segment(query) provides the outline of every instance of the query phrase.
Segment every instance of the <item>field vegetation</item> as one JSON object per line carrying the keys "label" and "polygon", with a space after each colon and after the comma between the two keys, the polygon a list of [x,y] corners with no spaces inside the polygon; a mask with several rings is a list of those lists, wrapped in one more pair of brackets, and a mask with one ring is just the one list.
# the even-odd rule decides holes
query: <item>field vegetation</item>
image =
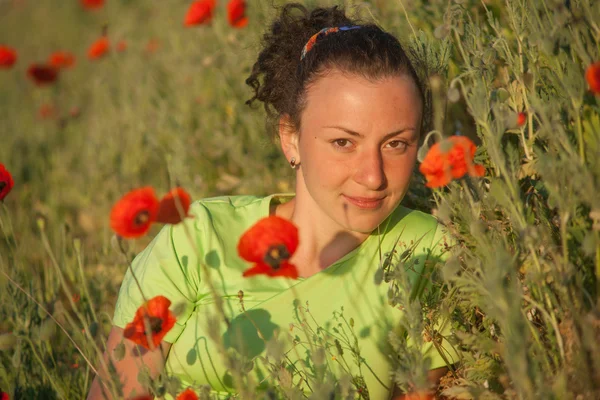
{"label": "field vegetation", "polygon": [[[125,193],[137,187],[152,186],[161,194],[180,184],[195,199],[227,194],[266,194],[293,191],[293,174],[265,129],[264,110],[249,108],[245,103],[252,95],[245,81],[255,60],[263,30],[282,1],[252,0],[247,7],[248,25],[231,26],[224,0],[219,1],[211,20],[186,27],[183,21],[191,1],[106,0],[102,6],[91,10],[77,0],[0,1],[0,44],[16,50],[16,63],[0,69],[0,161],[12,175],[15,185],[0,204],[0,389],[13,399],[81,399],[86,397],[110,327],[116,296],[129,259],[143,249],[159,228],[136,240],[118,241],[109,225],[111,206]],[[437,395],[460,399],[599,399],[600,391],[600,64],[600,9],[594,0],[305,0],[306,5],[341,5],[367,21],[373,21],[400,37],[429,87],[433,112],[431,131],[420,152],[421,161],[434,143],[455,135],[470,137],[477,145],[474,162],[486,168],[483,177],[466,175],[431,189],[417,167],[410,192],[402,204],[437,215],[456,240],[447,261],[434,267],[437,287],[421,300],[401,293],[391,294],[390,303],[405,307],[404,334],[392,333],[389,339],[399,356],[393,378],[406,390],[423,390],[427,368],[418,349],[429,341],[438,342],[440,320],[450,325],[446,339],[461,352],[462,360],[443,378]],[[302,398],[303,393],[286,386],[293,377],[275,371],[258,390],[256,378],[236,381],[245,397]],[[355,376],[334,383],[317,373],[314,398],[366,396]],[[30,65],[45,62],[57,50],[73,54],[50,83],[32,77]],[[387,253],[386,278],[403,283],[406,258],[392,258],[391,249],[381,249]],[[174,397],[184,389],[167,376],[147,383],[157,396],[168,394]],[[110,43],[109,51],[89,51],[93,43],[105,37]],[[225,355],[240,371],[248,372],[247,360]],[[199,398],[211,398],[206,388],[195,388]]]}

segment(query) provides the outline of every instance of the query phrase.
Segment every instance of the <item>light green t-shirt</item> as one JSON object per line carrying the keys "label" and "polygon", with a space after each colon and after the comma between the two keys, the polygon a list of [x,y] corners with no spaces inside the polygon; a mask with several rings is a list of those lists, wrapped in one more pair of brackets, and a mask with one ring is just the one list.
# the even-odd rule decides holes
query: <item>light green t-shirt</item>
{"label": "light green t-shirt", "polygon": [[[307,344],[306,332],[319,342],[318,336],[328,334],[337,339],[344,352],[342,357],[337,348],[324,348],[324,361],[333,373],[346,370],[362,374],[372,399],[387,399],[392,386],[390,352],[387,343],[387,334],[402,316],[402,311],[388,305],[389,283],[376,284],[374,279],[382,254],[391,250],[399,237],[402,243],[418,242],[415,256],[421,259],[417,266],[423,266],[427,258],[441,253],[442,231],[434,216],[400,206],[362,244],[321,272],[304,279],[274,278],[259,276],[245,278],[241,274],[251,265],[238,256],[236,246],[241,235],[261,218],[268,216],[271,203],[290,200],[292,195],[272,195],[266,197],[244,196],[226,196],[195,201],[189,210],[192,217],[179,225],[165,226],[147,248],[136,257],[132,267],[148,299],[163,294],[180,310],[176,324],[163,340],[173,343],[167,359],[166,369],[189,386],[210,385],[215,392],[224,395],[234,392],[229,374],[208,333],[207,315],[214,314],[215,308],[200,263],[205,263],[217,292],[224,301],[225,314],[232,323],[227,331],[222,323],[223,341],[226,348],[232,347],[249,357],[265,356],[266,342],[276,333],[301,340],[295,347],[289,340],[289,348],[285,349],[290,361],[297,362],[319,347]],[[113,321],[114,325],[123,328],[130,322],[143,301],[137,285],[128,270],[121,286]],[[427,343],[423,350],[431,360],[431,369],[446,366],[445,361],[434,347]],[[251,374],[269,376],[258,357]],[[459,360],[447,343],[445,357],[453,363]],[[411,282],[415,283],[420,272],[415,268],[408,272]],[[351,347],[360,349],[361,367],[352,354]],[[246,313],[242,312],[238,295],[241,289]],[[308,321],[306,328],[300,326],[295,316]],[[308,308],[303,312],[298,311],[298,305]],[[256,325],[260,330],[264,340],[258,336]]]}

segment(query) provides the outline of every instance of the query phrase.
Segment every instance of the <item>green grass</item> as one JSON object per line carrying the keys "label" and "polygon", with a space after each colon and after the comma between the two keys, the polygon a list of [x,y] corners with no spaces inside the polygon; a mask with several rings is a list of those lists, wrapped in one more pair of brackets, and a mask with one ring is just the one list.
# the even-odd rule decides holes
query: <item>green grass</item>
{"label": "green grass", "polygon": [[[265,129],[264,112],[244,105],[251,94],[244,82],[253,64],[263,29],[274,14],[268,1],[257,0],[249,6],[250,26],[239,30],[228,27],[223,0],[212,25],[188,29],[181,24],[189,1],[108,0],[102,11],[85,12],[75,0],[12,1],[0,2],[0,43],[16,48],[20,57],[14,68],[0,71],[0,161],[12,172],[16,186],[0,207],[0,267],[13,281],[0,274],[0,388],[18,398],[84,398],[93,376],[81,353],[44,311],[49,311],[93,362],[109,328],[116,294],[126,267],[111,241],[108,216],[112,204],[128,189],[152,184],[160,194],[178,182],[196,199],[221,194],[263,194],[293,190],[293,174]],[[561,0],[447,1],[308,1],[304,4],[342,4],[398,35],[429,68],[420,72],[441,77],[441,88],[433,91],[434,128],[448,136],[458,130],[482,143],[475,159],[488,167],[485,179],[453,182],[448,189],[430,193],[417,173],[405,204],[434,213],[447,224],[460,243],[450,261],[440,269],[445,297],[430,304],[438,314],[452,317],[455,344],[464,350],[465,361],[442,382],[447,395],[463,398],[592,399],[600,394],[599,302],[600,252],[600,100],[586,89],[585,67],[600,59],[600,13],[591,0],[571,1],[569,10]],[[69,50],[78,57],[74,68],[62,72],[58,84],[38,89],[25,77],[29,63],[44,61],[55,50]],[[94,61],[86,59],[86,49],[101,33],[104,25],[112,42],[127,40],[128,50]],[[409,385],[412,365],[398,365],[398,383]],[[40,119],[39,108],[50,103],[58,110],[55,118]],[[515,112],[528,112],[527,125],[514,127]],[[131,255],[143,249],[149,238],[130,243]],[[160,43],[155,53],[144,51],[150,39]],[[458,102],[447,101],[450,88],[461,93]],[[434,322],[425,317],[419,322],[431,327]],[[69,115],[72,108],[80,110],[77,117]],[[73,292],[82,298],[72,303]]]}

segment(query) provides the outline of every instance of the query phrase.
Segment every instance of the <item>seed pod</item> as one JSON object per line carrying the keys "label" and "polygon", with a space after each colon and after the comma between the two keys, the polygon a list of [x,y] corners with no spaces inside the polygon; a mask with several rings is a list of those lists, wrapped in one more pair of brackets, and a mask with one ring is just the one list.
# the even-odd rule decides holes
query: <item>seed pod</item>
{"label": "seed pod", "polygon": [[419,162],[422,162],[425,158],[429,150],[429,145],[428,147],[426,143],[422,143],[424,144],[419,148],[417,155],[417,158]]}
{"label": "seed pod", "polygon": [[457,88],[453,87],[448,90],[447,97],[450,102],[455,103],[459,101],[460,99],[460,92]]}
{"label": "seed pod", "polygon": [[338,339],[335,339],[335,345],[339,355],[342,356],[343,356],[344,352],[342,347]]}
{"label": "seed pod", "polygon": [[510,97],[510,93],[505,89],[504,88],[500,88],[496,90],[496,96],[499,102],[505,102]]}

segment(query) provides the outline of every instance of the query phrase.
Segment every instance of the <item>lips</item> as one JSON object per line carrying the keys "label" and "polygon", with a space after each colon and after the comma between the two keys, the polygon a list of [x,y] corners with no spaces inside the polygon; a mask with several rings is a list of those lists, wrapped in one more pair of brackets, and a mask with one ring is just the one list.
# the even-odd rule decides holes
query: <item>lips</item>
{"label": "lips", "polygon": [[367,209],[372,209],[379,208],[382,204],[385,197],[352,197],[345,195],[343,195],[346,200],[350,203],[360,208]]}

